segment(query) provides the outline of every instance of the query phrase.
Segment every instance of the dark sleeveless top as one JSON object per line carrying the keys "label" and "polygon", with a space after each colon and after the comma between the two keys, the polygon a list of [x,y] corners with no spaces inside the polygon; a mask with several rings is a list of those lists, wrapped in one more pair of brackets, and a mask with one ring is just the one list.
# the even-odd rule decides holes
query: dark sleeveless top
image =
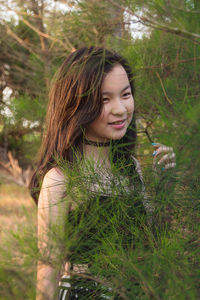
{"label": "dark sleeveless top", "polygon": [[135,226],[139,226],[144,220],[151,210],[151,207],[145,195],[143,180],[140,168],[137,161],[133,158],[136,165],[136,171],[141,180],[141,186],[137,190],[134,185],[130,185],[129,178],[122,176],[120,172],[113,174],[100,168],[89,170],[85,167],[73,176],[71,176],[67,186],[67,193],[71,198],[74,206],[73,210],[69,211],[66,221],[66,231],[67,259],[73,264],[90,264],[97,259],[99,253],[107,255],[109,245],[118,249],[127,250],[134,246],[135,240],[134,232]]}

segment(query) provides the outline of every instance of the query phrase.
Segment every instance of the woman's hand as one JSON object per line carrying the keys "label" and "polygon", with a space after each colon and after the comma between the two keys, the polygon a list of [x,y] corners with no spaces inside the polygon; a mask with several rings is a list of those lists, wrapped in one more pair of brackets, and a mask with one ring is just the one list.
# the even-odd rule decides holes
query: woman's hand
{"label": "woman's hand", "polygon": [[152,145],[154,148],[153,157],[154,155],[153,162],[153,167],[152,165],[153,170],[157,173],[160,170],[164,171],[165,170],[170,168],[174,168],[176,165],[176,156],[174,152],[173,153],[173,148],[159,143],[152,143]]}

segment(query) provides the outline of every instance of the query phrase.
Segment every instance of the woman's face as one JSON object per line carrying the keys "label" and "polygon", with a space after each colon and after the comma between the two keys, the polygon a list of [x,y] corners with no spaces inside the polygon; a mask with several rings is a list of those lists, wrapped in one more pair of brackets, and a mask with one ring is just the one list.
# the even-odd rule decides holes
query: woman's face
{"label": "woman's face", "polygon": [[122,138],[125,134],[130,123],[131,122],[134,110],[134,101],[132,93],[131,88],[127,74],[124,68],[120,64],[116,64],[113,68],[105,77],[103,81],[101,89],[103,100],[103,106],[102,111],[99,117],[89,125],[86,129],[86,139],[98,142],[103,142],[111,140],[117,140]]}

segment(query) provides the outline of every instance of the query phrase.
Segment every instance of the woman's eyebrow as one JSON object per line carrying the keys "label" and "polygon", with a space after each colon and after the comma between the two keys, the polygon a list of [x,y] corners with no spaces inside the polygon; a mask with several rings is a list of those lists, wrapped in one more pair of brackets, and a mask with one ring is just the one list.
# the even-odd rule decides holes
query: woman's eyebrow
{"label": "woman's eyebrow", "polygon": [[[131,88],[130,84],[128,85],[121,90],[120,93],[124,92],[126,89]],[[102,91],[102,95],[108,94],[109,95],[114,94],[111,92],[104,91],[103,93]]]}

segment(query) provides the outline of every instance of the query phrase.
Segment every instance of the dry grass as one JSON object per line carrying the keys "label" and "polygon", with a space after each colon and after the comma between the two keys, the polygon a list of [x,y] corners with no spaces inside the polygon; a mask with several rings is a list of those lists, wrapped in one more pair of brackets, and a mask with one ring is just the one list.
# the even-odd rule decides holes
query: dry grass
{"label": "dry grass", "polygon": [[0,245],[1,243],[0,252],[0,300],[19,299],[35,299],[35,266],[36,266],[34,258],[37,253],[36,244],[35,226],[36,224],[36,206],[30,196],[27,188],[14,184],[7,178],[3,181],[0,172]]}
{"label": "dry grass", "polygon": [[[11,183],[4,183],[0,185],[0,237],[2,238],[3,234],[8,230],[14,231],[18,225],[28,221],[35,222],[36,218],[36,208],[34,203],[31,197],[30,197],[28,189],[25,187],[19,186],[15,184]],[[27,214],[30,215],[27,219]]]}

